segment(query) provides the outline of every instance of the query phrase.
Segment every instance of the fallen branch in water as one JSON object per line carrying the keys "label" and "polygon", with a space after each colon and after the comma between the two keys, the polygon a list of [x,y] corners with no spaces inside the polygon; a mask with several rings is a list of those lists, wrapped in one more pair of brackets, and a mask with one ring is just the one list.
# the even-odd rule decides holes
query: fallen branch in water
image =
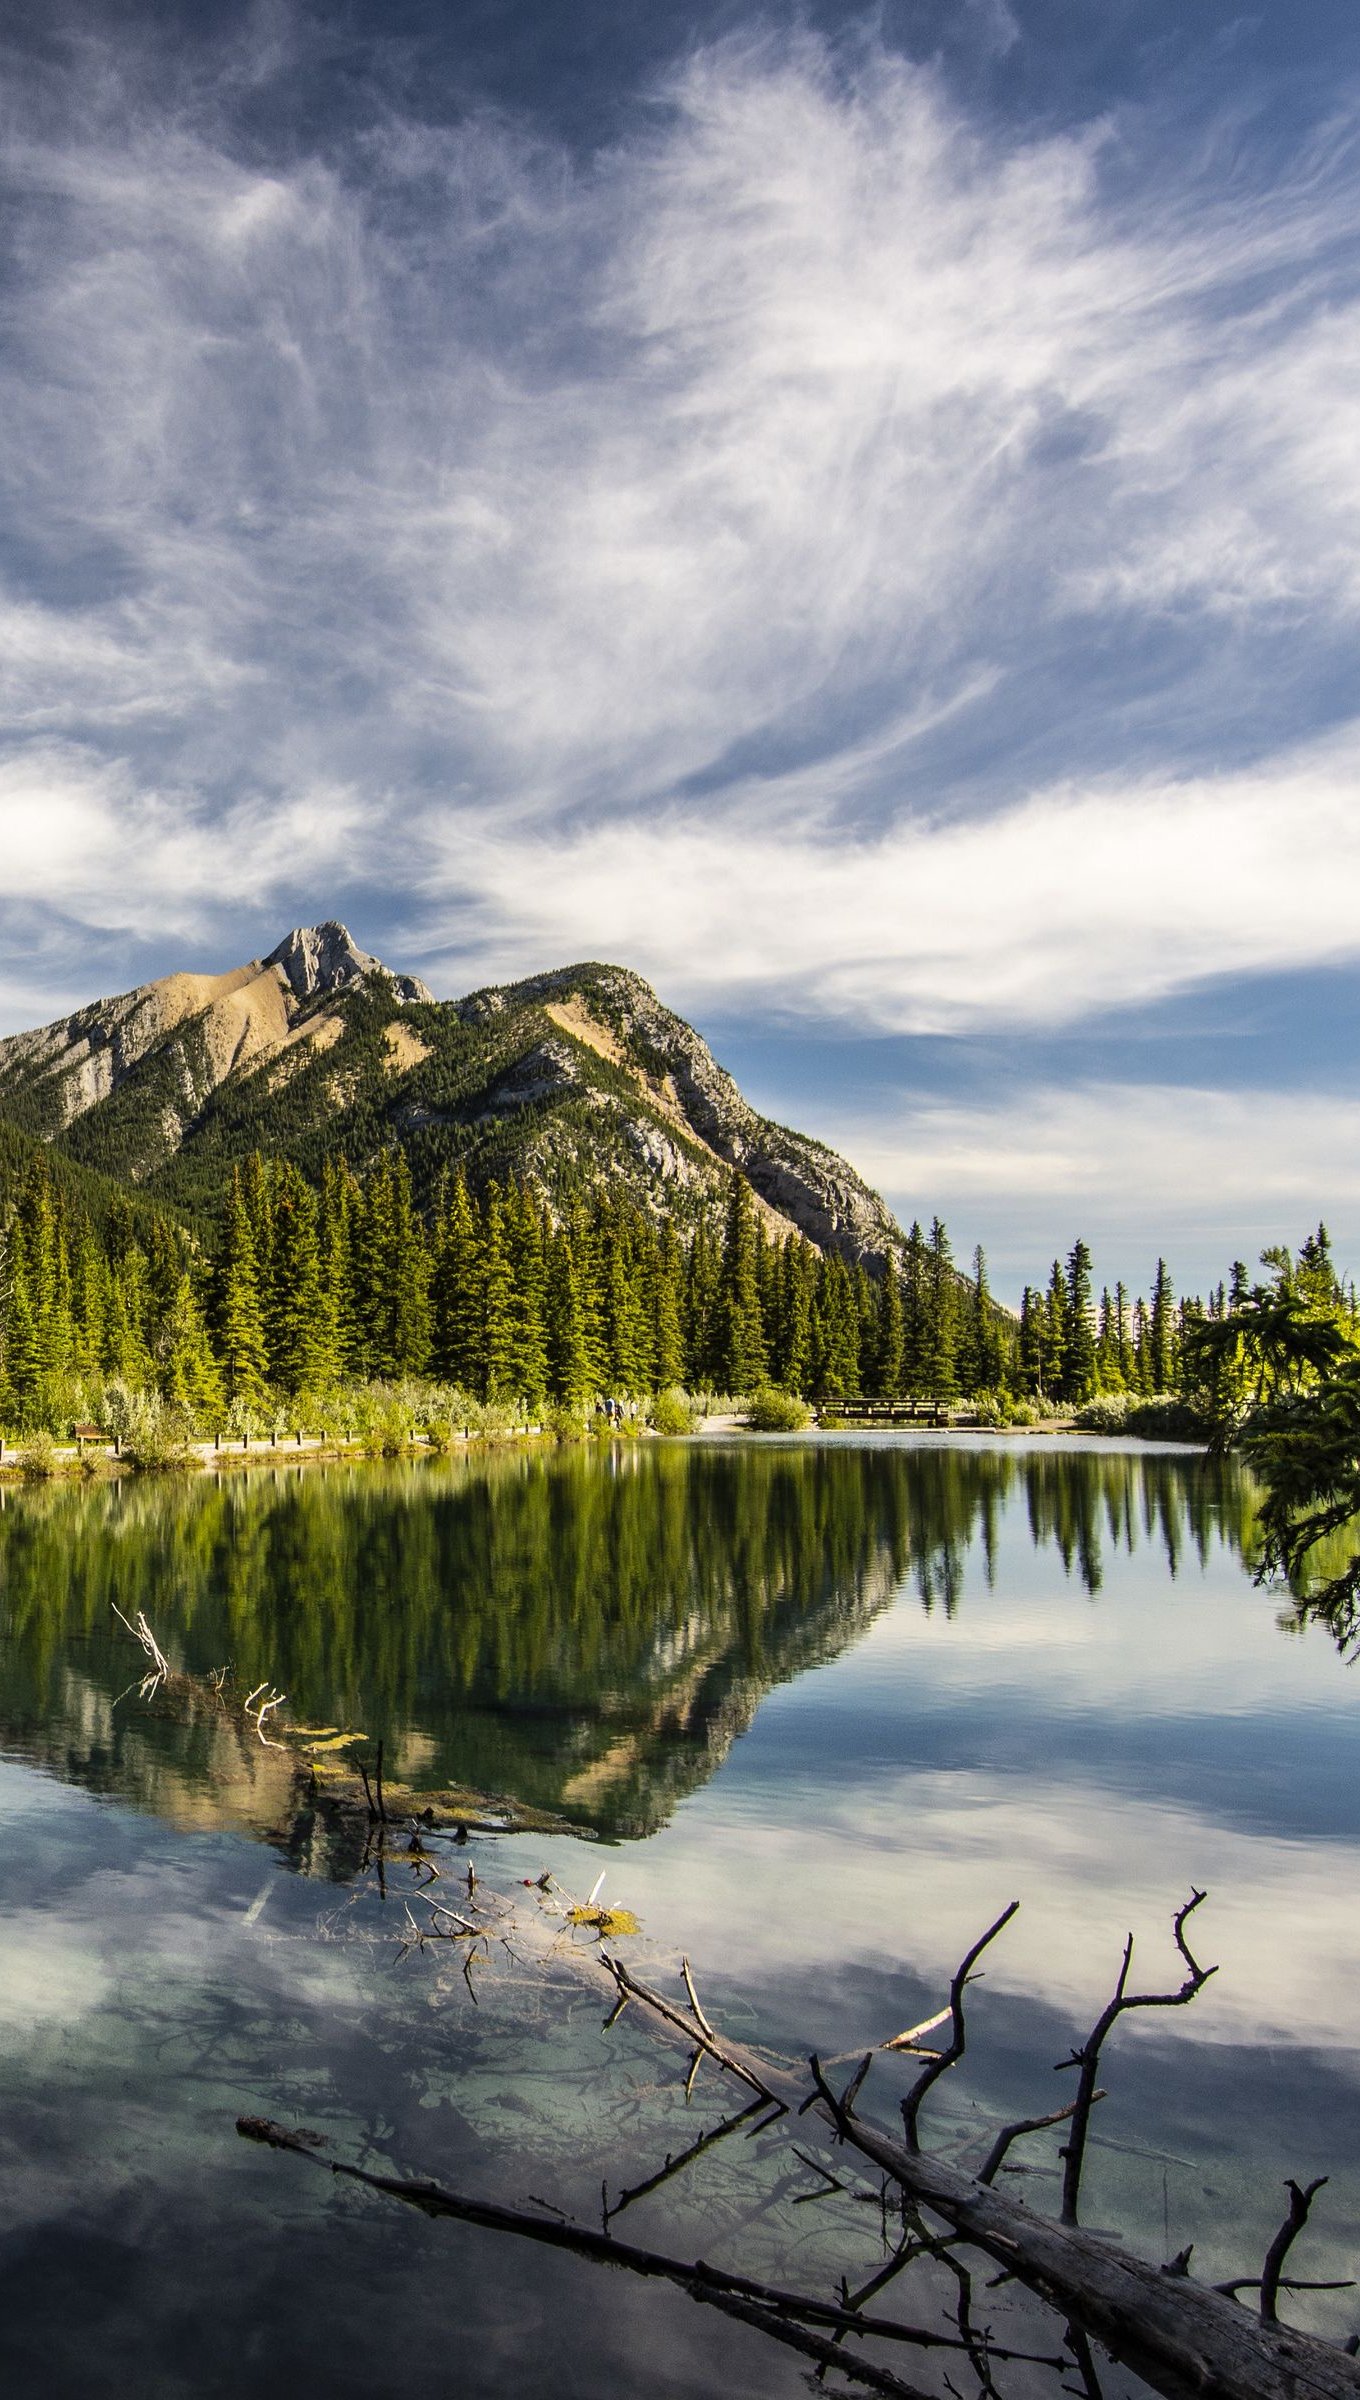
{"label": "fallen branch in water", "polygon": [[[1080,2069],[1079,2093],[1065,2107],[1003,2126],[975,2173],[920,2147],[921,2103],[966,2050],[965,1995],[979,1956],[1016,1913],[1011,1905],[967,1953],[951,1981],[949,2006],[930,2021],[864,2054],[839,2093],[815,2054],[809,2062],[811,2081],[725,2037],[702,2004],[687,1960],[681,1966],[686,2003],[672,2002],[603,1950],[580,1953],[580,1972],[605,1977],[614,1997],[607,2025],[628,2006],[692,2052],[686,2092],[705,2057],[755,2095],[748,2106],[622,2194],[612,2212],[605,2194],[603,2232],[448,2192],[434,2183],[379,2176],[337,2160],[317,2160],[317,2139],[254,2119],[240,2120],[241,2133],[314,2160],[398,2200],[666,2280],[885,2394],[910,2392],[897,2376],[844,2348],[851,2335],[967,2353],[984,2395],[995,2395],[992,2366],[1009,2357],[1058,2369],[1066,2360],[999,2348],[971,2322],[972,2284],[962,2252],[973,2251],[1058,2313],[1067,2352],[1092,2400],[1100,2391],[1092,2344],[1132,2369],[1167,2400],[1360,2400],[1360,2371],[1352,2351],[1277,2322],[1282,2291],[1341,2287],[1290,2282],[1282,2271],[1321,2182],[1289,2185],[1290,2213],[1271,2243],[1261,2275],[1210,2288],[1191,2277],[1189,2249],[1161,2269],[1075,2221],[1091,2113],[1105,2096],[1093,2080],[1102,2049],[1119,2018],[1131,2009],[1188,2004],[1210,1978],[1189,1950],[1185,1922],[1204,1897],[1195,1892],[1174,1919],[1173,1936],[1187,1973],[1177,1991],[1130,1995],[1131,1942],[1127,1943],[1112,1999],[1068,2064]],[[817,2301],[693,2260],[673,2259],[614,2240],[610,2217],[691,2167],[742,2126],[762,2132],[800,2118],[872,2161],[885,2179],[882,2204],[885,2242],[889,2193],[904,2210],[904,2234],[892,2257],[853,2294],[843,2282],[839,2301]],[[946,2266],[958,2282],[957,2338],[866,2314],[865,2303],[913,2263],[928,2258]],[[996,2188],[996,2177],[1016,2140],[1069,2121],[1061,2220],[1043,2217]],[[902,2105],[905,2141],[862,2119],[857,2106],[875,2059],[889,2049],[921,2052],[920,2035],[948,2023],[950,2041],[929,2057]],[[446,1920],[446,1937],[472,1942],[477,1920],[428,1901]],[[795,2145],[795,2156],[824,2179],[817,2200],[847,2188]],[[1234,2295],[1258,2290],[1259,2311],[1247,2310]],[[923,2210],[949,2228],[943,2237],[927,2230]]]}
{"label": "fallen branch in water", "polygon": [[[697,2300],[743,2319],[776,2338],[880,2391],[907,2400],[929,2400],[927,2395],[871,2362],[854,2358],[822,2334],[876,2338],[924,2350],[967,2351],[965,2338],[884,2318],[744,2277],[701,2261],[688,2261],[640,2247],[568,2221],[457,2194],[432,2181],[378,2175],[346,2161],[324,2156],[324,2138],[302,2129],[287,2129],[266,2118],[238,2118],[236,2132],[246,2139],[291,2153],[427,2213],[515,2235],[595,2261],[673,2283]],[[1065,2362],[1057,2356],[992,2347],[992,2358],[1060,2368]]]}

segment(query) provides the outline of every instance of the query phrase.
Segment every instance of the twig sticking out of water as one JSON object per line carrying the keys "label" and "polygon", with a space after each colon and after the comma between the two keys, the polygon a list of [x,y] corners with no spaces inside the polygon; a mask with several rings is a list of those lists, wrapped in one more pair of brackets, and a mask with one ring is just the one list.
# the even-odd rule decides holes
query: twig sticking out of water
{"label": "twig sticking out of water", "polygon": [[145,1700],[170,1680],[172,1670],[153,1633],[144,1611],[138,1610],[136,1622],[131,1622],[116,1605],[112,1603],[114,1613],[145,1654],[150,1663],[149,1671],[139,1686],[139,1697]]}
{"label": "twig sticking out of water", "polygon": [[279,1708],[287,1698],[286,1693],[271,1689],[267,1681],[254,1688],[243,1703],[243,1713],[254,1723],[259,1740],[264,1746],[278,1749],[285,1748],[284,1744],[271,1741],[264,1733],[264,1718]]}
{"label": "twig sticking out of water", "polygon": [[1195,1888],[1173,1918],[1173,1939],[1187,1970],[1183,1983],[1173,1992],[1131,1994],[1126,1990],[1135,1946],[1132,1932],[1128,1936],[1114,1994],[1082,2045],[1059,2068],[1076,2067],[1079,2072],[1078,2092],[1072,2108],[1072,2134],[1062,2153],[1064,2167],[1061,2214],[1064,2224],[1076,2225],[1090,2113],[1095,2101],[1095,2086],[1102,2046],[1121,2015],[1137,2009],[1183,2006],[1192,2001],[1218,1968],[1201,1966],[1192,1954],[1184,1931],[1187,1921],[1207,1895]]}
{"label": "twig sticking out of water", "polygon": [[[1018,1911],[1019,1902],[1013,1900],[973,1945],[958,1966],[951,1983],[948,2011],[930,2021],[931,2025],[942,2022],[946,2013],[951,2023],[950,2044],[942,2051],[932,2055],[900,2106],[908,2145],[913,2150],[919,2148],[918,2122],[921,2106],[933,2083],[964,2056],[966,2045],[966,2029],[962,1996],[980,1956]],[[851,2104],[864,2074],[862,2069],[847,2095],[845,2106]],[[892,2047],[916,2047],[904,2035]]]}

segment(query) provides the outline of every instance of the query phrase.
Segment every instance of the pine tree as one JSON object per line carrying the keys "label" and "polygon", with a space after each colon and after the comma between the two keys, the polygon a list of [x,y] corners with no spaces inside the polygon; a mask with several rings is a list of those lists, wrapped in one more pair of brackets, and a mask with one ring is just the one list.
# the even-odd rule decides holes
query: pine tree
{"label": "pine tree", "polygon": [[135,1241],[124,1250],[113,1272],[105,1336],[105,1363],[108,1371],[136,1390],[147,1390],[155,1381],[151,1344],[149,1272],[146,1255]]}
{"label": "pine tree", "polygon": [[790,1391],[807,1397],[812,1391],[812,1316],[817,1258],[805,1236],[799,1235],[784,1241],[780,1253],[777,1347],[772,1364],[777,1382]]}
{"label": "pine tree", "polygon": [[1096,1355],[1096,1377],[1098,1391],[1116,1393],[1124,1389],[1124,1376],[1121,1358],[1120,1315],[1116,1300],[1112,1297],[1108,1287],[1103,1287],[1100,1301]]}
{"label": "pine tree", "polygon": [[1066,1321],[1060,1396],[1070,1404],[1079,1405],[1092,1396],[1097,1384],[1095,1332],[1092,1321],[1092,1255],[1087,1245],[1078,1237],[1068,1257],[1066,1271]]}
{"label": "pine tree", "polygon": [[1172,1392],[1176,1387],[1179,1367],[1179,1348],[1176,1337],[1176,1321],[1172,1283],[1165,1261],[1158,1258],[1149,1322],[1149,1367],[1153,1390],[1160,1393]]}
{"label": "pine tree", "polygon": [[953,1397],[957,1390],[957,1292],[950,1245],[944,1224],[937,1216],[932,1222],[929,1244],[925,1373],[925,1388],[930,1397],[940,1403]]}
{"label": "pine tree", "polygon": [[1041,1393],[1053,1401],[1062,1398],[1069,1342],[1067,1285],[1062,1262],[1056,1258],[1052,1265],[1046,1300]]}
{"label": "pine tree", "polygon": [[253,1229],[240,1174],[234,1174],[229,1192],[223,1246],[216,1283],[216,1345],[228,1399],[252,1412],[263,1407],[267,1396],[267,1348]]}
{"label": "pine tree", "polygon": [[477,1388],[483,1399],[506,1400],[515,1397],[515,1329],[513,1305],[513,1279],[506,1245],[503,1202],[497,1184],[489,1184],[483,1203],[480,1255],[481,1277],[481,1315]]}
{"label": "pine tree", "polygon": [[1148,1309],[1141,1295],[1134,1302],[1133,1317],[1133,1372],[1130,1378],[1130,1387],[1142,1396],[1150,1395],[1155,1389]]}
{"label": "pine tree", "polygon": [[730,1178],[718,1298],[717,1356],[718,1382],[728,1393],[747,1393],[757,1388],[769,1374],[759,1295],[758,1248],[761,1239],[749,1186],[735,1171]]}
{"label": "pine tree", "polygon": [[683,1260],[674,1224],[668,1219],[658,1235],[651,1238],[645,1265],[644,1303],[649,1323],[651,1354],[651,1388],[658,1393],[684,1382],[686,1369],[683,1329]]}
{"label": "pine tree", "polygon": [[436,1230],[431,1295],[433,1367],[436,1374],[470,1392],[481,1388],[480,1232],[478,1219],[461,1170],[445,1195]]}
{"label": "pine tree", "polygon": [[565,1228],[557,1228],[549,1238],[546,1267],[546,1337],[549,1390],[555,1400],[573,1409],[581,1406],[598,1387],[593,1379],[591,1360],[583,1326],[576,1263],[572,1242]]}
{"label": "pine tree", "polygon": [[919,1221],[914,1221],[907,1238],[903,1270],[903,1388],[908,1396],[922,1397],[928,1389],[930,1339],[929,1250]]}
{"label": "pine tree", "polygon": [[547,1391],[548,1369],[545,1323],[545,1258],[543,1222],[537,1206],[526,1186],[512,1186],[506,1200],[505,1221],[507,1251],[511,1272],[512,1363],[511,1374],[512,1387],[532,1412],[540,1406]]}
{"label": "pine tree", "polygon": [[720,1263],[707,1215],[701,1217],[690,1245],[686,1267],[684,1303],[684,1326],[686,1357],[686,1381],[691,1389],[712,1388],[720,1379],[718,1333],[718,1292]]}
{"label": "pine tree", "polygon": [[356,1303],[353,1228],[354,1181],[343,1159],[325,1164],[319,1207],[319,1233],[325,1352],[335,1361],[335,1373],[340,1380],[355,1378],[363,1372],[364,1354]]}
{"label": "pine tree", "polygon": [[196,1424],[215,1427],[224,1413],[225,1395],[222,1378],[213,1354],[206,1319],[190,1274],[184,1270],[180,1275],[158,1339],[159,1386],[165,1398],[181,1407]]}
{"label": "pine tree", "polygon": [[276,1169],[272,1199],[273,1248],[267,1326],[273,1383],[290,1397],[331,1387],[337,1377],[338,1361],[333,1344],[331,1311],[327,1308],[316,1197],[294,1165],[282,1164]]}
{"label": "pine tree", "polygon": [[862,1386],[859,1350],[859,1318],[854,1287],[843,1259],[839,1255],[823,1253],[818,1266],[814,1318],[813,1385],[818,1396],[835,1397],[856,1394]]}
{"label": "pine tree", "polygon": [[958,1387],[967,1397],[992,1388],[1001,1381],[1002,1365],[1000,1346],[995,1332],[984,1250],[979,1244],[974,1250],[972,1278],[962,1306],[958,1358]]}
{"label": "pine tree", "polygon": [[901,1281],[895,1260],[889,1256],[879,1288],[872,1356],[873,1368],[869,1381],[872,1392],[880,1397],[890,1399],[898,1397],[902,1389],[904,1357],[904,1316]]}
{"label": "pine tree", "polygon": [[1026,1284],[1022,1298],[1017,1369],[1021,1389],[1028,1395],[1037,1396],[1042,1393],[1047,1344],[1047,1313],[1044,1295]]}
{"label": "pine tree", "polygon": [[409,1164],[400,1149],[383,1151],[365,1187],[361,1220],[356,1226],[356,1250],[366,1290],[368,1349],[372,1372],[385,1378],[419,1375],[426,1370],[430,1356],[429,1257],[424,1231],[415,1209]]}

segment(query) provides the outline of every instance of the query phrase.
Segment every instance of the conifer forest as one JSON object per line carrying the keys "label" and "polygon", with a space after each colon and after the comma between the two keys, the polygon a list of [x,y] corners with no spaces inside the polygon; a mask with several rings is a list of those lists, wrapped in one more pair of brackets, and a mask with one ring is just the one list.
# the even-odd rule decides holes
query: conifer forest
{"label": "conifer forest", "polygon": [[[325,1429],[362,1416],[362,1395],[402,1386],[417,1416],[501,1410],[586,1418],[604,1394],[642,1405],[665,1393],[744,1396],[769,1385],[810,1402],[847,1396],[968,1404],[1000,1424],[1037,1412],[1127,1405],[1184,1393],[1194,1324],[1229,1315],[1249,1292],[1243,1265],[1205,1299],[1178,1299],[1160,1260],[1147,1295],[1094,1287],[1092,1252],[1079,1238],[1012,1314],[992,1298],[982,1249],[961,1269],[941,1220],[913,1226],[881,1274],[800,1238],[767,1239],[748,1185],[734,1173],[724,1207],[684,1230],[603,1188],[556,1210],[521,1182],[472,1190],[461,1175],[445,1179],[428,1214],[419,1210],[403,1152],[387,1148],[364,1179],[336,1160],[313,1183],[291,1162],[254,1155],[230,1177],[217,1218],[192,1225],[31,1146],[4,1162],[0,1224],[0,1433],[114,1420],[139,1398],[154,1398],[200,1436],[286,1424]],[[1300,1253],[1302,1271],[1334,1281],[1324,1229]]]}

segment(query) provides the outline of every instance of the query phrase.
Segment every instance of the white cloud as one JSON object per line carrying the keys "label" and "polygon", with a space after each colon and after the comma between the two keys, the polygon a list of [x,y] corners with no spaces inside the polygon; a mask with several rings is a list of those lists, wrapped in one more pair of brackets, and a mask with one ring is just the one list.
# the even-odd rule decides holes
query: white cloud
{"label": "white cloud", "polygon": [[[176,933],[344,872],[397,910],[428,865],[446,914],[423,931],[489,973],[585,950],[623,953],[677,995],[746,995],[896,1028],[1050,1022],[1222,973],[1352,955],[1354,741],[1300,749],[1297,692],[1354,641],[1360,523],[1350,162],[1328,133],[1282,177],[1207,149],[1169,178],[1151,125],[1025,139],[971,119],[938,78],[875,50],[747,38],[693,56],[612,150],[583,163],[489,120],[436,131],[384,116],[321,155],[261,165],[213,115],[131,97],[104,55],[91,85],[11,85],[3,177],[17,235],[0,382],[0,735],[16,746],[1,780],[0,896],[47,901],[91,927]],[[1039,679],[1063,696],[1042,772],[997,760],[1001,730]],[[1207,622],[1223,629],[1211,659],[1176,645]],[[1296,649],[1262,674],[1264,627]],[[1330,864],[1309,890],[1308,846]],[[240,74],[270,74],[257,43]]]}
{"label": "white cloud", "polygon": [[935,1208],[971,1242],[981,1237],[1010,1297],[1024,1280],[1042,1280],[1054,1243],[1082,1235],[1096,1250],[1098,1273],[1145,1289],[1151,1279],[1150,1243],[1167,1254],[1179,1287],[1204,1289],[1224,1275],[1234,1254],[1252,1263],[1267,1241],[1297,1242],[1321,1217],[1333,1229],[1343,1270],[1360,1269],[1360,1113],[1333,1098],[1278,1089],[1236,1092],[1174,1085],[1087,1083],[1027,1089],[1008,1098],[963,1105],[904,1096],[867,1114],[847,1114],[819,1127],[907,1215]]}
{"label": "white cloud", "polygon": [[714,822],[679,813],[552,836],[465,823],[442,835],[445,882],[474,904],[483,939],[469,951],[489,969],[516,947],[546,958],[622,957],[682,999],[780,1000],[793,1009],[914,1033],[1069,1022],[1101,1007],[1156,999],[1208,976],[1353,958],[1360,943],[1353,898],[1360,885],[1360,737],[1235,775],[1044,790],[985,819],[905,820],[874,834],[829,836],[802,801],[776,815],[768,800]]}
{"label": "white cloud", "polygon": [[353,794],[316,788],[282,802],[250,793],[206,815],[187,807],[183,793],[142,790],[130,769],[67,743],[31,744],[0,760],[0,899],[64,911],[92,927],[114,927],[144,937],[197,930],[211,915],[226,882],[237,900],[262,901],[284,878],[328,873],[349,850],[361,813]]}

